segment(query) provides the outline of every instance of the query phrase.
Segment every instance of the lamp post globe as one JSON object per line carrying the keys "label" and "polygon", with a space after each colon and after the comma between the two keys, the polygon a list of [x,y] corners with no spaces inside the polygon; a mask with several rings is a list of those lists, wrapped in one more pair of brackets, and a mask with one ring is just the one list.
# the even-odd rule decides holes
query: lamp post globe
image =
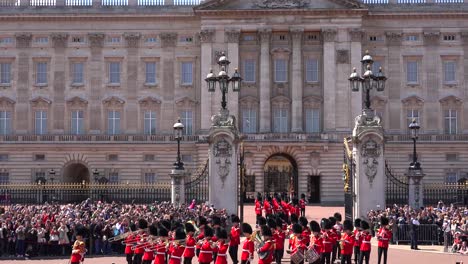
{"label": "lamp post globe", "polygon": [[174,168],[178,170],[182,170],[184,169],[183,165],[184,165],[182,161],[181,162],[180,147],[180,143],[183,133],[184,125],[179,118],[177,122],[173,125],[174,132],[174,136],[177,141],[177,160],[174,164]]}
{"label": "lamp post globe", "polygon": [[409,126],[410,131],[413,142],[413,158],[411,163],[410,164],[410,170],[420,170],[421,168],[420,164],[417,159],[416,144],[416,142],[418,138],[419,133],[420,125],[418,124],[416,119],[413,119]]}

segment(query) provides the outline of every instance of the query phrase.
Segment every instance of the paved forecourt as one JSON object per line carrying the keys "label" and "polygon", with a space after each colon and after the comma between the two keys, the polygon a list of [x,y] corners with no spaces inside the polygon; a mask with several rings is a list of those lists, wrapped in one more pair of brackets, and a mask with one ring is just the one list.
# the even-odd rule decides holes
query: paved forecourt
{"label": "paved forecourt", "polygon": [[[419,246],[423,250],[417,251],[413,251],[409,249],[409,246],[397,245],[399,246],[390,245],[388,260],[388,263],[405,264],[424,263],[430,264],[434,263],[441,264],[454,264],[458,261],[463,261],[468,264],[468,256],[463,256],[454,254],[442,253],[442,246]],[[308,206],[306,210],[306,215],[309,220],[315,220],[319,221],[322,217],[327,217],[332,215],[336,212],[340,212],[344,215],[344,207],[330,207]],[[87,257],[83,263],[98,264],[126,264],[125,257],[121,256],[117,257],[113,256],[114,257]],[[47,264],[68,264],[68,259],[44,259],[42,260],[0,260],[0,263],[11,263],[38,264],[42,263]],[[245,206],[245,221],[251,223],[254,228],[255,220],[253,206]],[[377,249],[374,244],[371,254],[371,264],[377,264]],[[289,255],[286,254],[283,263],[290,263]],[[253,263],[259,263],[256,255]],[[228,263],[232,263],[229,258]],[[197,263],[194,259],[193,263]]]}

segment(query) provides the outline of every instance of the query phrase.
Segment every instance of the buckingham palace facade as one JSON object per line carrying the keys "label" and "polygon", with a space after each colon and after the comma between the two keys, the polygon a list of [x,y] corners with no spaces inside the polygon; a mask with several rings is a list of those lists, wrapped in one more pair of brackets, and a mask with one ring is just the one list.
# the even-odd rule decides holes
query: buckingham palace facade
{"label": "buckingham palace facade", "polygon": [[172,127],[179,117],[185,127],[181,150],[186,168],[193,173],[206,162],[208,155],[207,135],[211,124],[210,117],[220,110],[221,92],[209,93],[204,79],[211,68],[217,69],[216,61],[223,52],[229,57],[231,70],[238,68],[243,80],[241,92],[228,94],[228,108],[237,118],[238,127],[244,137],[248,192],[287,192],[291,186],[299,193],[307,193],[312,203],[335,204],[343,201],[343,138],[350,136],[356,116],[361,112],[363,100],[359,93],[352,93],[347,80],[353,68],[358,67],[366,49],[374,58],[374,72],[382,67],[388,79],[385,92],[371,92],[372,107],[381,118],[387,135],[385,153],[388,164],[396,174],[404,175],[411,161],[412,145],[407,126],[415,117],[421,125],[418,154],[426,174],[425,182],[456,182],[468,176],[468,6],[463,0],[363,0],[205,0],[58,0],[0,0],[0,182],[33,182],[39,178],[59,182],[94,182],[99,175],[113,182],[167,182],[177,152]]}

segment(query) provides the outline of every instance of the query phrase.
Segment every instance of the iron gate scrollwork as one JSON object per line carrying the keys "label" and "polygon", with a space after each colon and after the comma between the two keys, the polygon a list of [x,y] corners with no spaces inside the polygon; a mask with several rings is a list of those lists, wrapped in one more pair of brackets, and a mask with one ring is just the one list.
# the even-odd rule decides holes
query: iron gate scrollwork
{"label": "iron gate scrollwork", "polygon": [[409,186],[407,177],[395,177],[387,162],[385,163],[386,185],[386,206],[389,207],[393,206],[394,204],[401,205],[408,204],[408,198]]}
{"label": "iron gate scrollwork", "polygon": [[208,159],[203,166],[198,168],[198,169],[194,175],[189,181],[185,183],[185,197],[188,204],[194,199],[198,202],[204,202],[209,200],[209,176],[208,178],[209,173],[208,164],[209,164]]}
{"label": "iron gate scrollwork", "polygon": [[352,220],[353,218],[354,193],[354,185],[353,183],[354,179],[355,165],[352,152],[349,146],[350,138],[344,138],[344,153],[343,170],[344,192],[345,219],[349,219]]}

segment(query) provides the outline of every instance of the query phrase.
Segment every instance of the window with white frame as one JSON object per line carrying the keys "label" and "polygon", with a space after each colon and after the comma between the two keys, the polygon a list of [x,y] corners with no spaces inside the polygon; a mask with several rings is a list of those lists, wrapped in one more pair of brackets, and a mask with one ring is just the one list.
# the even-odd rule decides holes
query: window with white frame
{"label": "window with white frame", "polygon": [[46,85],[48,81],[47,78],[48,71],[48,67],[47,62],[36,62],[36,80],[35,80],[37,85]]}
{"label": "window with white frame", "polygon": [[419,40],[418,35],[414,35],[415,34],[411,35],[406,35],[405,37],[405,41],[417,41]]}
{"label": "window with white frame", "polygon": [[287,133],[288,131],[288,109],[284,108],[277,108],[273,111],[274,116],[273,123],[273,132],[278,133]]}
{"label": "window with white frame", "polygon": [[36,37],[34,40],[35,43],[44,44],[48,43],[49,39],[48,37]]}
{"label": "window with white frame", "polygon": [[444,122],[445,120],[444,127],[444,132],[447,134],[456,134],[457,132],[458,111],[455,109],[446,109],[444,112]]}
{"label": "window with white frame", "polygon": [[306,60],[306,82],[318,82],[319,78],[318,60],[314,58],[310,58]]}
{"label": "window with white frame", "polygon": [[445,179],[445,183],[457,183],[458,179],[458,177],[457,172],[448,172],[446,175]]}
{"label": "window with white frame", "polygon": [[181,83],[184,85],[192,85],[193,81],[193,63],[191,62],[182,62],[181,65]]}
{"label": "window with white frame", "polygon": [[111,36],[107,38],[107,42],[110,43],[120,43],[121,41],[121,37],[119,36]]}
{"label": "window with white frame", "polygon": [[0,111],[0,134],[5,135],[10,134],[11,132],[11,112],[9,111]]}
{"label": "window with white frame", "polygon": [[1,38],[0,39],[0,45],[12,44],[14,40],[13,39],[12,37],[3,37]]}
{"label": "window with white frame", "polygon": [[47,111],[43,110],[39,110],[35,112],[35,133],[38,134],[47,134]]}
{"label": "window with white frame", "polygon": [[72,36],[71,38],[71,42],[74,43],[85,43],[85,37],[83,36]]}
{"label": "window with white frame", "polygon": [[274,79],[276,83],[282,83],[287,82],[287,73],[288,69],[287,64],[287,60],[285,59],[275,59],[274,64],[275,71],[274,72]]}
{"label": "window with white frame", "polygon": [[371,69],[374,75],[376,75],[379,71],[382,66],[382,65],[381,61],[374,61],[372,65],[372,69]]}
{"label": "window with white frame", "polygon": [[316,108],[310,108],[305,110],[305,116],[306,132],[309,133],[319,133],[320,131],[320,110]]}
{"label": "window with white frame", "polygon": [[418,109],[407,109],[406,127],[408,128],[408,132],[409,130],[409,126],[412,122],[414,119],[421,127],[420,110]]}
{"label": "window with white frame", "polygon": [[145,40],[146,43],[156,43],[157,41],[157,37],[152,36],[150,37],[146,37]]}
{"label": "window with white frame", "polygon": [[84,132],[84,111],[82,110],[73,110],[71,114],[71,133],[76,135],[85,133]]}
{"label": "window with white frame", "polygon": [[109,183],[118,183],[119,181],[119,173],[117,172],[109,172]]}
{"label": "window with white frame", "polygon": [[144,133],[148,135],[152,135],[156,134],[156,112],[154,111],[145,111],[144,114]]}
{"label": "window with white frame", "polygon": [[5,184],[9,183],[9,172],[0,172],[0,184]]}
{"label": "window with white frame", "polygon": [[120,111],[114,110],[109,110],[108,113],[108,134],[112,135],[119,134],[120,134],[120,123],[121,115]]}
{"label": "window with white frame", "polygon": [[84,82],[84,63],[82,62],[73,62],[71,67],[72,73],[72,84],[83,84]]}
{"label": "window with white frame", "polygon": [[3,62],[1,63],[0,64],[0,85],[9,85],[11,82],[11,63]]}
{"label": "window with white frame", "polygon": [[147,183],[155,183],[156,181],[156,174],[153,172],[148,172],[144,173],[144,182]]}
{"label": "window with white frame", "polygon": [[406,67],[407,65],[407,83],[413,84],[418,83],[418,62],[416,61],[408,61]]}
{"label": "window with white frame", "polygon": [[255,60],[251,59],[246,59],[243,64],[244,68],[243,77],[243,82],[250,83],[255,83],[256,80],[255,75],[256,75],[255,68]]}
{"label": "window with white frame", "polygon": [[452,83],[456,82],[456,62],[454,61],[444,61],[443,65],[444,69],[444,82],[447,83]]}
{"label": "window with white frame", "polygon": [[121,62],[117,62],[113,61],[115,62],[109,62],[109,74],[108,72],[109,78],[109,83],[112,84],[120,84]]}
{"label": "window with white frame", "polygon": [[192,135],[193,131],[193,111],[191,110],[185,110],[181,111],[181,122],[184,126],[183,133],[183,135]]}
{"label": "window with white frame", "polygon": [[247,108],[242,110],[242,125],[243,133],[256,133],[257,131],[257,112],[256,110],[251,108]]}
{"label": "window with white frame", "polygon": [[156,84],[157,82],[157,77],[156,73],[157,71],[157,66],[156,62],[146,62],[145,65],[145,83],[148,84]]}

